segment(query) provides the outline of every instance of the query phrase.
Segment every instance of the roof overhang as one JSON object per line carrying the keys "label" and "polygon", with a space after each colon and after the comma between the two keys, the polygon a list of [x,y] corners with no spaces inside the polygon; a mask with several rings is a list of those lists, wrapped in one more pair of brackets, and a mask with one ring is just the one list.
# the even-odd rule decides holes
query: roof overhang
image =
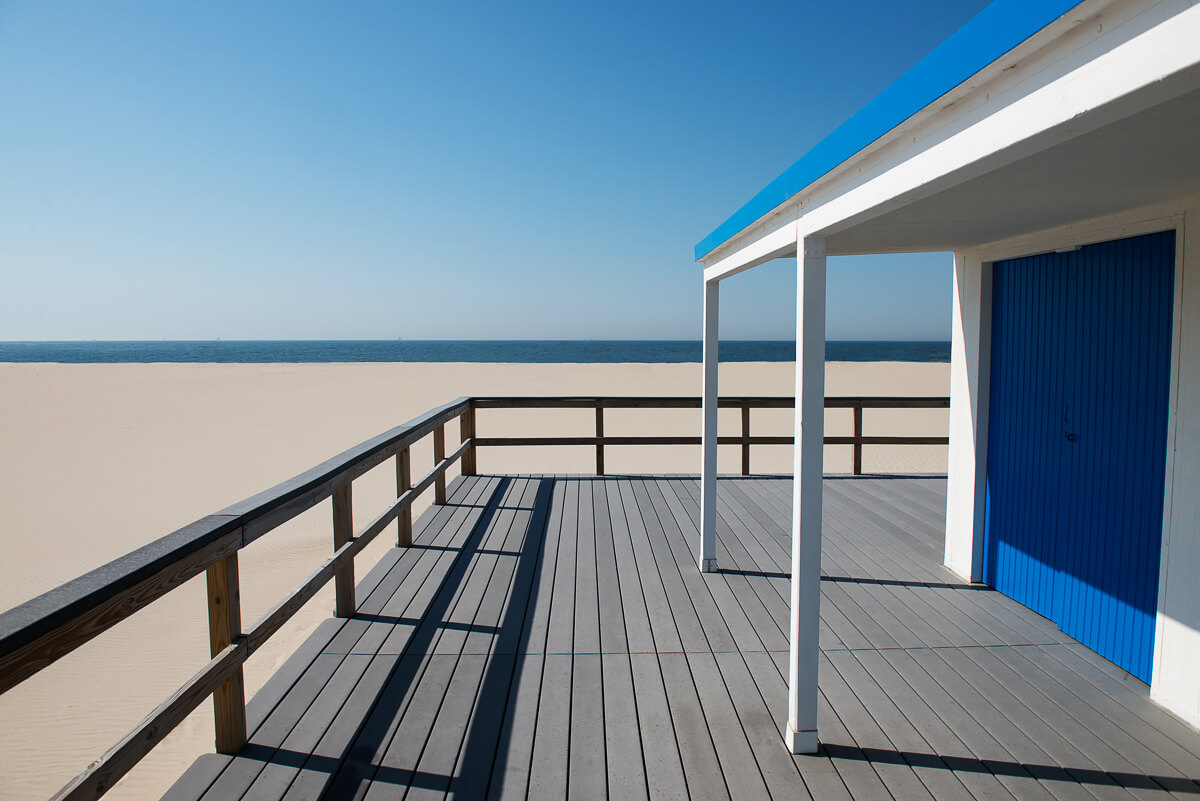
{"label": "roof overhang", "polygon": [[[823,236],[829,255],[958,249],[1195,193],[1200,185],[1200,155],[1195,146],[1200,114],[1200,5],[1190,3],[1125,0],[1089,0],[1079,3],[932,102],[700,255],[712,236],[696,248],[709,278],[721,277],[779,257],[794,255],[797,236]],[[1009,14],[1029,4],[1003,2],[992,6],[963,30],[967,31],[999,5]]]}

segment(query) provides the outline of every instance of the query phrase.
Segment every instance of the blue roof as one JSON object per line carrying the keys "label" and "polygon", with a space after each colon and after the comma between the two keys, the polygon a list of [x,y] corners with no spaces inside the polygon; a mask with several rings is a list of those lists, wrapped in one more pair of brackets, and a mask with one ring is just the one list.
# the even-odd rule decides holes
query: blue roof
{"label": "blue roof", "polygon": [[700,259],[898,125],[954,88],[1076,6],[1084,0],[996,0],[926,57],[788,168],[694,247],[695,259]]}

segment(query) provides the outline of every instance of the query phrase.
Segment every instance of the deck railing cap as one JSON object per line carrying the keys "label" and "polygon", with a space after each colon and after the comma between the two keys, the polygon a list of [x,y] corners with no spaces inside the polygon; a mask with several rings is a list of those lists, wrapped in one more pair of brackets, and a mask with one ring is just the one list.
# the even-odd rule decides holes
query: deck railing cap
{"label": "deck railing cap", "polygon": [[330,481],[355,463],[410,438],[415,441],[436,426],[435,419],[455,415],[471,402],[470,397],[461,397],[424,413],[402,424],[360,443],[277,485],[226,507],[218,513],[238,516],[249,522]]}
{"label": "deck railing cap", "polygon": [[218,513],[201,518],[132,552],[126,554],[0,614],[0,655],[8,654],[62,625],[89,609],[151,577],[239,528],[241,522],[236,516]]}

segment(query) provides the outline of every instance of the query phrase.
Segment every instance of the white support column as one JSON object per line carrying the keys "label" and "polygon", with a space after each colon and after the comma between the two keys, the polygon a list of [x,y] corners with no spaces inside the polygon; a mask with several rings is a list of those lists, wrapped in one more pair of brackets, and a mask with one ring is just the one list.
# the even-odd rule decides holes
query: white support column
{"label": "white support column", "polygon": [[982,262],[976,253],[955,252],[954,260],[953,314],[950,394],[947,502],[944,561],[946,566],[964,579],[979,582],[982,578],[982,547],[987,454],[991,310],[991,264]]}
{"label": "white support column", "polygon": [[1200,360],[1196,356],[1200,349],[1200,196],[1189,201],[1184,222],[1176,230],[1176,303],[1174,315],[1173,388],[1170,407],[1164,521],[1157,609],[1154,662],[1149,696],[1192,725],[1200,728],[1200,685],[1196,668],[1200,661],[1200,552],[1200,479]]}
{"label": "white support column", "polygon": [[818,748],[817,713],[822,515],[826,270],[825,243],[823,239],[801,237],[797,244],[797,316],[794,474],[790,611],[789,707],[785,738],[791,754],[814,753]]}
{"label": "white support column", "polygon": [[700,572],[713,572],[717,571],[716,554],[716,499],[717,477],[718,359],[719,280],[711,280],[704,283],[703,385],[702,468],[701,506],[701,539],[698,558]]}

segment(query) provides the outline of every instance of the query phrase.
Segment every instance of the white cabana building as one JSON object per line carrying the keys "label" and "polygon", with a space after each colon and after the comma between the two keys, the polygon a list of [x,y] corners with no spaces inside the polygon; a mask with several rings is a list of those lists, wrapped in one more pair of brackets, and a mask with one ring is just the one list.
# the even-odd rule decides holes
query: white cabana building
{"label": "white cabana building", "polygon": [[826,260],[832,255],[954,251],[954,300],[945,564],[963,577],[985,582],[1037,611],[1150,687],[1151,697],[1195,726],[1200,723],[1200,285],[1200,5],[1190,0],[998,0],[755,196],[695,248],[705,270],[704,423],[701,570],[715,570],[718,289],[721,281],[776,258],[796,258],[798,278],[796,396],[788,743],[794,754],[816,750]]}

